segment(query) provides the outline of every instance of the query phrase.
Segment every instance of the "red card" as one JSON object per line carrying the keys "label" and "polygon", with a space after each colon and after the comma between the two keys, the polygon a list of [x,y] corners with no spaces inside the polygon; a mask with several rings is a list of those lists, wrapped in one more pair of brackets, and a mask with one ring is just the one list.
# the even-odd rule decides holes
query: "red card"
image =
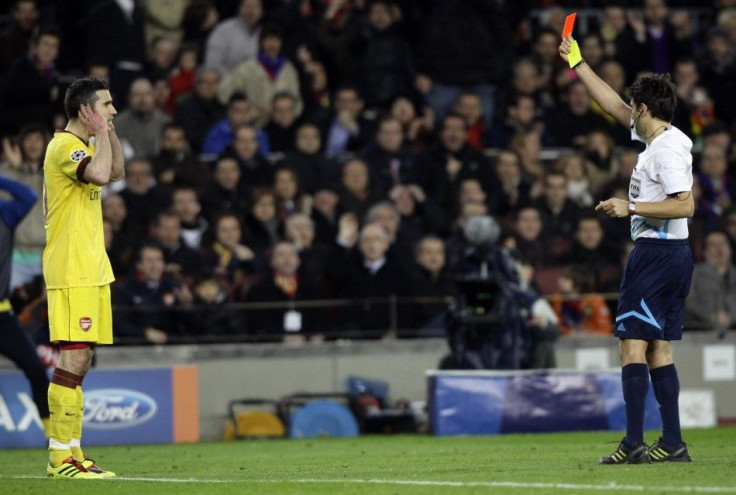
{"label": "red card", "polygon": [[564,26],[562,32],[562,37],[564,38],[569,36],[572,34],[575,21],[576,17],[576,13],[572,13],[565,18]]}

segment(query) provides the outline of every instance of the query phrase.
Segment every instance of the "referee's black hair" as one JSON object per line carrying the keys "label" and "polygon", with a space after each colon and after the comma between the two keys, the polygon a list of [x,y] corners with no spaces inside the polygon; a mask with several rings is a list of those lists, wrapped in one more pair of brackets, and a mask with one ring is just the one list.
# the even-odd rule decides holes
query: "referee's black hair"
{"label": "referee's black hair", "polygon": [[108,82],[98,78],[90,77],[86,77],[73,82],[66,90],[64,101],[65,112],[70,120],[78,117],[81,106],[87,104],[93,107],[97,99],[96,92],[102,90],[110,90]]}
{"label": "referee's black hair", "polygon": [[629,89],[629,93],[633,102],[637,105],[646,104],[653,118],[654,117],[670,123],[673,119],[677,101],[676,88],[671,79],[669,74],[649,74],[641,77],[635,81]]}

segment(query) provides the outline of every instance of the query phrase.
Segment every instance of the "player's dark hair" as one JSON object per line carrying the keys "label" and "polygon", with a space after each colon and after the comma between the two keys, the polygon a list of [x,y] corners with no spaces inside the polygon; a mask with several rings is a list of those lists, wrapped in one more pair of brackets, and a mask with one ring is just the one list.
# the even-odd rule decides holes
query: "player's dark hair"
{"label": "player's dark hair", "polygon": [[653,117],[669,122],[673,120],[677,99],[676,90],[675,86],[672,82],[669,74],[652,74],[641,77],[635,81],[629,89],[629,92],[634,103],[638,105],[646,104]]}
{"label": "player's dark hair", "polygon": [[82,105],[87,105],[94,106],[97,99],[96,92],[102,90],[110,90],[109,84],[104,80],[92,77],[86,77],[73,82],[67,89],[65,94],[64,105],[68,119],[73,119],[78,118],[79,112]]}

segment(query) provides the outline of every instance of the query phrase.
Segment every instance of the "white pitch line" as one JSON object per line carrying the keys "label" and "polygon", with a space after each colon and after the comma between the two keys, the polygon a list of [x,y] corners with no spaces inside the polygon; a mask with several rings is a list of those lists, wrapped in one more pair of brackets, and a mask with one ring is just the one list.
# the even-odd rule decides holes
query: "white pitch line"
{"label": "white pitch line", "polygon": [[[418,480],[352,479],[302,479],[280,480],[231,480],[180,478],[122,477],[100,479],[100,481],[111,482],[117,481],[134,482],[217,484],[257,483],[266,484],[288,483],[303,484],[366,484],[412,486],[467,487],[512,488],[550,490],[548,489],[568,490],[644,492],[654,489],[658,492],[705,493],[736,493],[736,486],[729,487],[723,486],[663,486],[653,487],[641,485],[620,485],[615,483],[603,484],[548,483],[534,482],[492,481],[487,482],[479,481],[440,481]],[[20,475],[16,476],[0,476],[0,480],[5,479],[47,479],[45,476]]]}

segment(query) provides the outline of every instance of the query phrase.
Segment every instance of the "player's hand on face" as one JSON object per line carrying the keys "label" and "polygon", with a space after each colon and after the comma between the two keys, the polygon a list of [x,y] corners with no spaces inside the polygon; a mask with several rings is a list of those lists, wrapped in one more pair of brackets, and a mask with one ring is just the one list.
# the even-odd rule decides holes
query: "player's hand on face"
{"label": "player's hand on face", "polygon": [[621,218],[629,216],[628,209],[628,201],[618,198],[612,198],[605,201],[601,201],[595,208],[596,211],[602,211],[612,218]]}
{"label": "player's hand on face", "polygon": [[81,105],[79,113],[79,118],[87,133],[91,135],[95,135],[108,129],[108,124],[104,118],[89,105]]}

